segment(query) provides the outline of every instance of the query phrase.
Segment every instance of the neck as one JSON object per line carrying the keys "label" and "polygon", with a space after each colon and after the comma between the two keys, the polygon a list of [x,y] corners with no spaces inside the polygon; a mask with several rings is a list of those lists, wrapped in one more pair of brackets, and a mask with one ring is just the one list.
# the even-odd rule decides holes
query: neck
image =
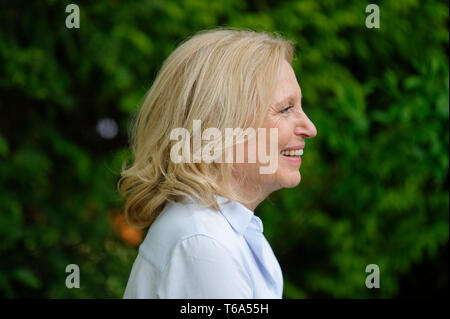
{"label": "neck", "polygon": [[255,188],[256,183],[251,183],[251,182],[240,185],[235,180],[233,183],[233,189],[237,189],[239,194],[241,194],[244,198],[249,199],[253,199],[253,200],[247,203],[240,203],[243,205],[247,208],[252,211],[254,211],[259,204],[266,198],[270,195],[270,192],[266,191],[267,190],[262,189],[260,193],[258,190],[256,186]]}

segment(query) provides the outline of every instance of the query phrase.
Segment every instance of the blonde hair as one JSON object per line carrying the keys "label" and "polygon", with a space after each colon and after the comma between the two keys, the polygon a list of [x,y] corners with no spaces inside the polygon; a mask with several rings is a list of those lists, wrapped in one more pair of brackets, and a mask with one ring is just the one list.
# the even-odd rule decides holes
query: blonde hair
{"label": "blonde hair", "polygon": [[[184,128],[193,134],[193,120],[201,120],[202,127],[214,127],[222,131],[226,128],[260,127],[276,87],[284,58],[291,64],[294,52],[293,42],[284,39],[276,33],[270,34],[248,30],[238,30],[230,28],[218,28],[200,32],[182,42],[164,62],[139,111],[133,124],[130,144],[134,158],[132,165],[128,168],[123,168],[118,185],[119,190],[125,199],[125,217],[128,223],[137,228],[149,227],[168,201],[179,201],[186,197],[192,200],[198,200],[206,206],[219,210],[215,195],[219,195],[235,201],[246,202],[232,187],[233,164],[224,163],[175,163],[170,160],[170,149],[174,142],[170,140],[170,131],[175,128]],[[217,183],[217,177],[221,178],[221,183]]]}

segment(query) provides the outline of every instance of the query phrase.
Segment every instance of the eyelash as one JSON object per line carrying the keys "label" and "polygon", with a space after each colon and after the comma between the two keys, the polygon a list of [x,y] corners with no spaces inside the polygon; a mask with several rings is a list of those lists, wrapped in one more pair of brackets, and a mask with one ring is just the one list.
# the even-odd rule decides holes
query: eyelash
{"label": "eyelash", "polygon": [[280,113],[285,113],[290,109],[294,107],[295,106],[289,105],[287,106],[280,111]]}

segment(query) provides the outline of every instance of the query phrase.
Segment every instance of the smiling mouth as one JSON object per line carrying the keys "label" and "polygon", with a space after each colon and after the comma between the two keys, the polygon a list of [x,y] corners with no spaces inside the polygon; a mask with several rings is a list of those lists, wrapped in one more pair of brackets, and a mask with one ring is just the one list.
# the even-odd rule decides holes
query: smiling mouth
{"label": "smiling mouth", "polygon": [[301,157],[299,156],[303,155],[303,149],[298,149],[296,150],[285,150],[280,152],[281,155],[289,157]]}

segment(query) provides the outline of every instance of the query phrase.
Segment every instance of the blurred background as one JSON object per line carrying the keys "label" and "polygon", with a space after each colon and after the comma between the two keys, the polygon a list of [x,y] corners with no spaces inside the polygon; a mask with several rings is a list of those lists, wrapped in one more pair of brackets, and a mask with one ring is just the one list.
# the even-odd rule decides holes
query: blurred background
{"label": "blurred background", "polygon": [[[69,29],[65,26],[67,1],[1,1],[0,6],[0,296],[4,298],[121,298],[139,245],[147,231],[127,227],[122,214],[124,202],[116,188],[122,162],[131,160],[127,139],[131,117],[140,105],[163,61],[183,39],[201,30],[223,25],[278,33],[296,42],[296,55],[293,65],[304,96],[303,108],[318,129],[318,135],[308,143],[301,167],[302,181],[298,187],[275,192],[255,211],[264,221],[264,232],[280,263],[284,277],[284,298],[391,298],[448,296],[449,176],[449,63],[449,1],[418,0],[374,1],[380,8],[380,28],[367,28],[365,24],[368,1],[304,0],[299,1],[241,0],[205,1],[201,0],[79,1],[80,28]],[[380,270],[380,289],[366,289],[366,267],[376,263]],[[80,288],[66,289],[67,264],[77,264],[80,269]]]}

